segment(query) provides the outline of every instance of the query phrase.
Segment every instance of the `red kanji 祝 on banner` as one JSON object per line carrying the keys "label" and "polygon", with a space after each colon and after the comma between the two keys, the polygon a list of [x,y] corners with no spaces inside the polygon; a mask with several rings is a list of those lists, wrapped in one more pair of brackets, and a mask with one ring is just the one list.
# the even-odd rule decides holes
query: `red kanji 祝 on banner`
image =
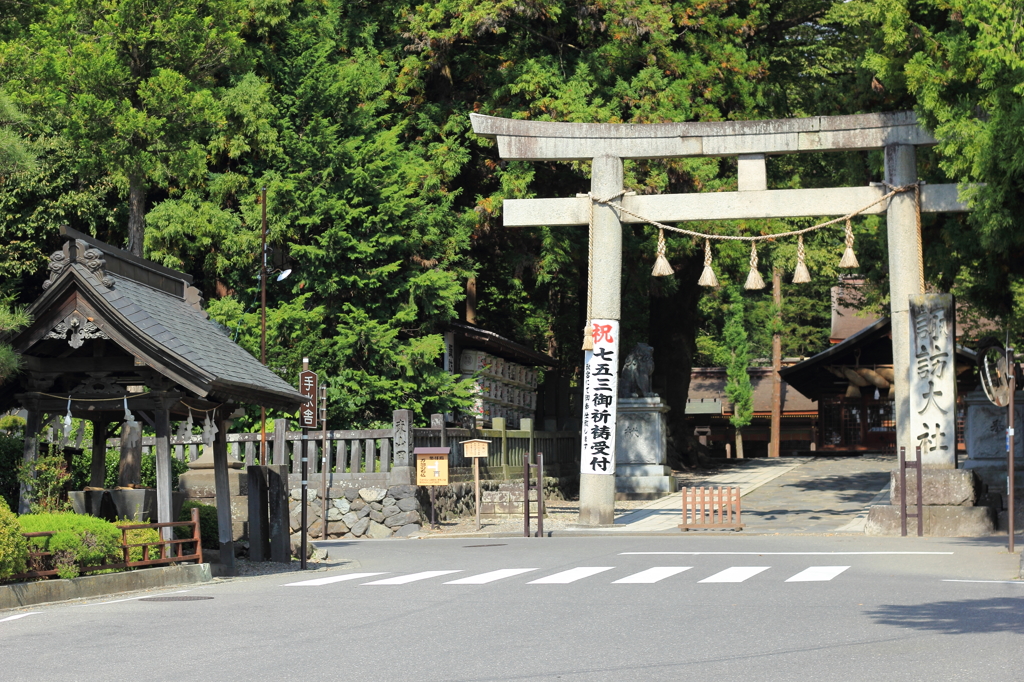
{"label": "red kanji \u795d on banner", "polygon": [[592,320],[593,350],[585,352],[584,391],[582,410],[582,437],[581,474],[615,474],[615,445],[618,375],[618,320]]}

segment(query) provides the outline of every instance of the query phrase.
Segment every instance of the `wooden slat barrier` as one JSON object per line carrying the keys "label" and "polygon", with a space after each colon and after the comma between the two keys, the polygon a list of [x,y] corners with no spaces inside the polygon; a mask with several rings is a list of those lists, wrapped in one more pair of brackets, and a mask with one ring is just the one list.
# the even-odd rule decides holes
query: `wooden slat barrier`
{"label": "wooden slat barrier", "polygon": [[682,489],[682,523],[678,527],[684,531],[692,529],[725,529],[742,530],[741,516],[740,487],[688,487]]}

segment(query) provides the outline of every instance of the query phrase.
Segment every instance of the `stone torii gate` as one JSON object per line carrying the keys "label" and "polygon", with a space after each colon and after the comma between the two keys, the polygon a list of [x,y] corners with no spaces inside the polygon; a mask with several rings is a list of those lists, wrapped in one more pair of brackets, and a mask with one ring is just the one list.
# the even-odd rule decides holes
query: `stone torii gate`
{"label": "stone torii gate", "polygon": [[[659,222],[843,216],[860,210],[889,193],[885,185],[817,189],[767,190],[765,159],[767,155],[835,151],[885,149],[885,183],[894,188],[917,183],[915,146],[935,145],[937,141],[919,125],[913,112],[737,122],[701,122],[650,124],[589,124],[514,120],[470,114],[474,133],[496,141],[500,158],[537,161],[592,161],[591,194],[570,198],[505,200],[503,214],[505,227],[530,226],[589,225],[593,214],[591,314],[595,324],[620,320],[622,224],[644,222],[614,207],[612,198],[627,210]],[[886,213],[887,223],[898,445],[913,453],[909,388],[911,372],[910,297],[924,293],[920,235],[914,193],[905,191],[862,212],[866,214]],[[726,192],[639,196],[623,193],[623,160],[692,157],[738,157],[738,192]],[[613,461],[603,469],[589,465],[596,460],[585,436],[581,464],[579,524],[591,526],[612,524],[615,492],[614,442],[610,443]],[[921,185],[919,197],[921,212],[967,211],[954,184]],[[955,468],[955,448],[922,455],[925,466]],[[617,383],[618,361],[610,363],[612,389]],[[949,415],[949,435],[955,434],[954,415]],[[609,419],[615,424],[614,398]]]}

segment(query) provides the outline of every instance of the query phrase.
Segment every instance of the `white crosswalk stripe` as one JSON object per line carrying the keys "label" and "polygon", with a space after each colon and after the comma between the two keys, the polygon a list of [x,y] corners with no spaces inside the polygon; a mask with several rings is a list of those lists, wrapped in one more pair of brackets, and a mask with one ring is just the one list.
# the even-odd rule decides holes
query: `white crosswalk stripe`
{"label": "white crosswalk stripe", "polygon": [[312,587],[325,585],[343,581],[347,581],[370,577],[384,574],[384,572],[368,572],[364,573],[355,573],[329,577],[303,581],[285,584],[284,586],[308,586]]}
{"label": "white crosswalk stripe", "polygon": [[760,573],[769,569],[771,567],[730,567],[698,582],[703,583],[737,583],[742,582]]}
{"label": "white crosswalk stripe", "polygon": [[[655,584],[693,569],[693,566],[656,566],[635,572],[612,581],[609,577],[599,581],[604,584]],[[542,584],[568,585],[617,568],[609,566],[580,566],[542,577],[525,583],[532,585]],[[528,573],[543,570],[539,568],[502,568],[446,581],[444,585],[484,585],[521,576]],[[695,582],[702,583],[741,583],[769,570],[769,566],[732,566]],[[358,583],[362,585],[385,585],[398,586],[438,578],[465,571],[461,569],[424,571]],[[810,566],[792,575],[784,582],[828,582],[847,571],[852,566]],[[282,586],[289,587],[319,587],[344,582],[350,582],[387,574],[387,572],[357,572],[289,583]],[[784,576],[774,572],[775,580],[779,580]],[[681,583],[678,579],[672,583],[678,585],[692,582]]]}
{"label": "white crosswalk stripe", "polygon": [[849,566],[812,566],[789,578],[784,582],[800,582],[823,581],[829,581],[851,567]]}
{"label": "white crosswalk stripe", "polygon": [[428,571],[420,572],[398,577],[362,583],[362,585],[402,585],[418,581],[458,572],[462,570],[443,570],[441,571]]}
{"label": "white crosswalk stripe", "polygon": [[506,578],[537,570],[536,568],[527,568],[523,569],[502,569],[451,581],[444,583],[450,585],[478,585],[485,584]]}
{"label": "white crosswalk stripe", "polygon": [[597,574],[606,571],[611,570],[615,567],[578,567],[529,582],[528,584],[568,584]]}
{"label": "white crosswalk stripe", "polygon": [[650,584],[655,583],[672,576],[691,569],[693,567],[654,567],[612,582],[615,584]]}

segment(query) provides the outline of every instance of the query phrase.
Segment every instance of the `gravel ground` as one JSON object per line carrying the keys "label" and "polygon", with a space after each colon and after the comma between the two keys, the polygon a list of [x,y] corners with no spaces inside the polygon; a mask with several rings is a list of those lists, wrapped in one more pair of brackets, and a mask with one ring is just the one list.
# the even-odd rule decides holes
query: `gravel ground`
{"label": "gravel ground", "polygon": [[[579,500],[553,500],[546,502],[545,530],[562,530],[578,521]],[[429,537],[442,537],[447,534],[476,533],[475,517],[469,517],[439,523],[436,529],[426,534]],[[481,533],[523,532],[523,516],[515,516],[504,519],[482,519]],[[615,515],[630,511],[650,503],[648,499],[633,501],[615,501]],[[531,520],[531,528],[536,529],[536,519],[534,516]]]}

